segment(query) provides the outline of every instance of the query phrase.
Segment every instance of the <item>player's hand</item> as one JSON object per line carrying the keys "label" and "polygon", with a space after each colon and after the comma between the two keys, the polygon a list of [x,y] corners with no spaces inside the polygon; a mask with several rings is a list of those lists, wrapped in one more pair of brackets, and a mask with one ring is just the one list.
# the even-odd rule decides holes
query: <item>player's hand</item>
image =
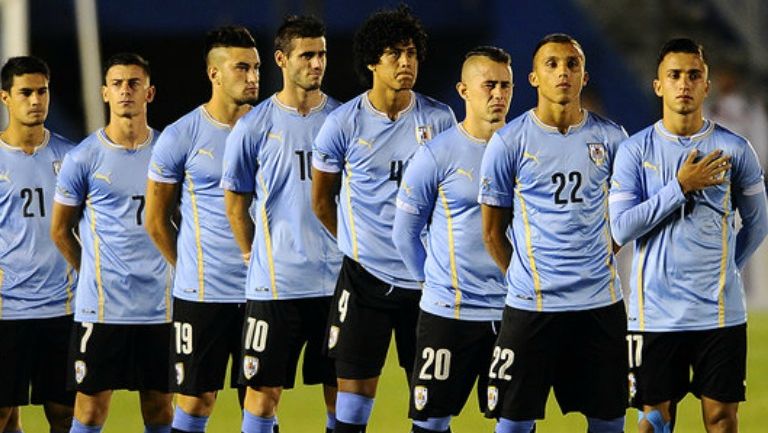
{"label": "player's hand", "polygon": [[716,150],[710,153],[697,162],[694,161],[698,155],[698,150],[694,149],[689,154],[682,166],[677,173],[677,178],[682,190],[684,194],[704,189],[711,186],[722,184],[725,180],[725,172],[731,168],[730,156],[723,154],[722,150]]}

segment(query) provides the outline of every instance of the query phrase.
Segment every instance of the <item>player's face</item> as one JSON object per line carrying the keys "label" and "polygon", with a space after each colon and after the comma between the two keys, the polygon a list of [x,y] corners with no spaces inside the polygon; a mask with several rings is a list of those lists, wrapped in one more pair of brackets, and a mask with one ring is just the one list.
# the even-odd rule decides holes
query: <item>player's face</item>
{"label": "player's face", "polygon": [[700,110],[709,90],[708,70],[706,65],[699,55],[690,53],[680,53],[672,52],[665,56],[658,68],[658,78],[654,80],[653,84],[656,95],[661,97],[665,110],[670,110],[675,113],[686,115]]}
{"label": "player's face", "polygon": [[213,68],[216,70],[211,72],[214,85],[220,86],[223,93],[229,97],[238,105],[255,105],[258,99],[260,72],[260,58],[258,52],[255,48],[229,47],[215,48],[211,54],[215,59]]}
{"label": "player's face", "polygon": [[154,86],[150,85],[149,78],[141,67],[137,65],[113,65],[106,73],[105,84],[102,88],[103,101],[109,104],[111,116],[130,118],[146,114],[147,104],[153,100],[155,92]]}
{"label": "player's face", "polygon": [[296,38],[291,41],[291,49],[287,54],[281,51],[276,51],[275,56],[276,62],[284,71],[284,78],[294,85],[306,91],[315,90],[320,88],[326,66],[326,42],[324,37],[317,38]]}
{"label": "player's face", "polygon": [[478,57],[470,60],[470,64],[465,67],[463,81],[457,86],[461,97],[467,102],[467,110],[482,120],[492,123],[503,122],[509,109],[513,94],[512,73],[510,66],[484,57]]}
{"label": "player's face", "polygon": [[565,43],[551,42],[542,46],[535,55],[533,69],[529,76],[529,82],[537,90],[539,98],[543,98],[549,102],[563,105],[578,101],[583,87],[589,78],[585,70],[585,59],[583,53],[573,43]]}
{"label": "player's face", "polygon": [[43,74],[33,73],[14,76],[10,92],[0,91],[0,95],[9,112],[10,119],[19,123],[25,126],[35,126],[43,124],[48,114],[49,100],[49,95],[48,80]]}
{"label": "player's face", "polygon": [[374,65],[369,65],[369,69],[372,71],[374,84],[379,83],[395,91],[412,89],[415,84],[418,71],[418,58],[416,46],[411,40],[407,42],[395,44],[394,46],[385,48],[383,53],[380,58],[379,63]]}

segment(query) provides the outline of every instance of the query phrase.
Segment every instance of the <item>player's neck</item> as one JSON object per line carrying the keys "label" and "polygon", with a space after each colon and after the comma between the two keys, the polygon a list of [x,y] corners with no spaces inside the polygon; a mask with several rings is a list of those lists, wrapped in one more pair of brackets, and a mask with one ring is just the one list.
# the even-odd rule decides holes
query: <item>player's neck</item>
{"label": "player's neck", "polygon": [[134,149],[146,142],[149,136],[150,130],[147,124],[145,115],[128,118],[123,117],[115,118],[111,118],[109,123],[104,129],[109,140],[116,144],[129,149]]}
{"label": "player's neck", "polygon": [[308,115],[311,111],[322,103],[323,99],[323,95],[320,89],[308,90],[303,89],[297,86],[288,85],[284,85],[283,89],[275,95],[282,105],[296,109],[302,116]]}
{"label": "player's neck", "polygon": [[0,133],[0,139],[10,146],[19,148],[27,154],[32,154],[36,148],[42,143],[45,137],[45,130],[43,124],[32,126],[21,125],[16,122],[11,122],[6,130]]}
{"label": "player's neck", "polygon": [[234,126],[238,119],[248,112],[250,110],[251,106],[247,104],[238,104],[215,93],[208,102],[203,106],[209,115],[218,122],[231,126]]}
{"label": "player's neck", "polygon": [[377,110],[386,114],[392,120],[396,120],[400,112],[407,108],[411,102],[412,94],[410,89],[395,90],[382,85],[375,84],[367,94],[367,96],[372,106]]}
{"label": "player's neck", "polygon": [[703,126],[704,122],[703,114],[701,109],[689,114],[681,114],[670,111],[665,108],[662,119],[662,123],[665,129],[671,133],[678,136],[690,136],[700,131]]}
{"label": "player's neck", "polygon": [[506,124],[503,120],[499,122],[492,123],[479,118],[474,117],[470,115],[468,115],[462,123],[462,126],[467,133],[473,137],[485,141],[489,141],[494,132]]}
{"label": "player's neck", "polygon": [[579,101],[565,104],[550,103],[539,98],[538,104],[534,111],[539,120],[546,125],[557,128],[561,134],[566,134],[571,126],[579,124],[583,119],[585,113],[582,109]]}

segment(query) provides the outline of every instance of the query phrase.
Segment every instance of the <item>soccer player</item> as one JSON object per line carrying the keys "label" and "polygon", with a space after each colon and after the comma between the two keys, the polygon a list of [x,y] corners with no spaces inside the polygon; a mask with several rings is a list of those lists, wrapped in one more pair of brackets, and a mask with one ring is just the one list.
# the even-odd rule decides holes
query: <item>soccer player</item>
{"label": "soccer player", "polygon": [[[502,273],[483,249],[481,213],[477,198],[479,190],[478,174],[485,147],[494,132],[504,126],[512,95],[511,57],[503,50],[495,47],[483,46],[470,51],[465,57],[457,90],[465,102],[466,118],[457,126],[442,133],[420,148],[406,170],[398,193],[393,240],[406,265],[415,279],[423,283],[417,334],[415,367],[413,373],[410,412],[414,432],[448,432],[451,416],[458,415],[478,378],[478,392],[481,411],[485,411],[487,375],[496,334],[502,314],[506,290]],[[422,232],[429,220],[427,250],[422,242]]]}
{"label": "soccer player", "polygon": [[[166,128],[160,136],[152,152],[147,185],[147,232],[170,265],[175,266],[173,313],[174,338],[171,343],[170,374],[174,378],[170,389],[178,394],[173,424],[173,432],[204,432],[216,400],[216,392],[223,388],[228,359],[232,359],[231,386],[236,387],[240,356],[239,336],[243,320],[246,268],[229,226],[224,207],[224,191],[219,187],[226,139],[236,121],[257,102],[260,61],[255,42],[248,30],[242,27],[222,27],[207,33],[205,48],[207,71],[212,90],[211,99]],[[181,224],[178,231],[171,220],[180,208]]]}
{"label": "soccer player", "polygon": [[[709,89],[707,62],[702,47],[691,39],[672,39],[664,45],[659,54],[653,89],[662,102],[663,116],[661,120],[634,135],[621,145],[616,158],[610,198],[611,225],[616,241],[622,245],[635,240],[628,316],[630,333],[627,339],[631,372],[630,378],[632,403],[640,410],[639,432],[672,432],[677,404],[689,391],[701,399],[704,424],[707,432],[738,432],[737,408],[745,398],[746,358],[746,305],[740,271],[768,233],[763,172],[749,141],[702,117],[702,105]],[[735,231],[735,210],[739,213],[743,226]]]}
{"label": "soccer player", "polygon": [[353,45],[357,72],[372,88],[340,107],[329,116],[316,138],[313,150],[313,210],[325,227],[335,236],[345,257],[336,286],[328,337],[328,352],[335,358],[339,389],[336,407],[336,433],[362,432],[366,427],[393,329],[396,337],[400,364],[410,379],[415,353],[415,332],[420,294],[419,284],[409,272],[392,242],[392,228],[395,211],[395,200],[403,169],[419,147],[437,134],[455,125],[455,117],[448,106],[412,91],[417,76],[419,63],[424,60],[426,52],[426,35],[419,21],[403,6],[396,10],[383,10],[369,16],[355,36]]}
{"label": "soccer player", "polygon": [[[222,180],[227,212],[236,241],[250,264],[245,292],[247,303],[242,336],[242,365],[239,370],[240,383],[247,386],[242,431],[246,433],[272,433],[275,422],[275,412],[283,389],[293,388],[300,351],[306,343],[303,366],[304,384],[323,384],[327,415],[327,429],[334,426],[335,378],[331,360],[323,353],[325,332],[334,284],[341,264],[341,255],[333,239],[311,212],[310,160],[312,143],[325,118],[340,104],[320,90],[326,65],[325,26],[314,17],[289,16],[282,23],[275,37],[275,61],[282,72],[283,86],[280,91],[253,109],[238,122],[227,139]],[[255,225],[248,212],[254,198]]]}
{"label": "soccer player", "polygon": [[535,420],[544,418],[547,397],[552,387],[562,412],[579,411],[587,417],[588,431],[592,433],[615,433],[623,431],[626,402],[627,361],[625,349],[626,317],[615,262],[608,218],[608,193],[612,163],[618,143],[627,136],[623,128],[581,108],[580,93],[587,80],[584,51],[576,39],[564,34],[552,34],[543,38],[535,48],[529,82],[537,91],[537,105],[498,131],[489,142],[481,166],[479,200],[482,204],[483,237],[489,252],[501,269],[506,272],[507,293],[501,328],[496,344],[489,373],[488,416],[498,418],[496,433],[529,432],[535,428]]}
{"label": "soccer player", "polygon": [[57,174],[65,154],[73,148],[73,143],[46,129],[44,125],[48,112],[50,71],[47,64],[38,57],[11,57],[0,70],[2,86],[0,96],[9,113],[9,127],[0,133],[0,243],[3,247],[0,251],[0,363],[0,432],[21,432],[16,406],[29,404],[32,387],[32,404],[42,404],[52,432],[60,433],[69,431],[75,394],[66,390],[68,339],[72,328],[73,300],[76,273],[55,247],[49,236],[52,206]]}
{"label": "soccer player", "polygon": [[[169,432],[172,415],[171,394],[167,392],[171,307],[171,270],[142,227],[147,168],[157,133],[147,125],[147,105],[155,96],[155,89],[150,83],[149,64],[137,54],[124,53],[111,56],[105,64],[102,95],[109,108],[109,123],[85,139],[65,157],[57,181],[51,229],[52,238],[70,265],[79,270],[74,327],[70,344],[70,383],[77,391],[71,433],[99,433],[106,419],[112,393],[116,389],[139,390],[146,433]],[[78,229],[80,244],[73,232]]]}

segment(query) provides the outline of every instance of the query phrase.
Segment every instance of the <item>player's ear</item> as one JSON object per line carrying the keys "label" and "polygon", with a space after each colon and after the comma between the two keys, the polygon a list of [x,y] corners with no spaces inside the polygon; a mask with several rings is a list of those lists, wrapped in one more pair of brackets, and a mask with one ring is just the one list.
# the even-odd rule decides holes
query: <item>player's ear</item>
{"label": "player's ear", "polygon": [[654,79],[652,83],[653,89],[656,96],[661,97],[663,96],[660,82],[658,79]]}
{"label": "player's ear", "polygon": [[287,57],[285,53],[281,50],[276,50],[274,54],[275,61],[278,67],[282,68],[286,66]]}
{"label": "player's ear", "polygon": [[583,86],[586,86],[588,82],[590,77],[589,78],[589,73],[586,71],[585,70],[583,77]]}
{"label": "player's ear", "polygon": [[375,66],[377,66],[373,64],[369,64],[368,66],[367,64],[367,68],[372,72],[375,71]]}
{"label": "player's ear", "polygon": [[534,72],[530,72],[528,76],[528,80],[531,86],[535,88],[537,88],[539,86],[538,77],[536,73]]}
{"label": "player's ear", "polygon": [[218,76],[219,72],[218,68],[214,65],[209,65],[207,68],[207,73],[209,80],[213,83],[220,84],[220,82],[218,82]]}
{"label": "player's ear", "polygon": [[3,104],[8,105],[8,100],[10,96],[9,92],[8,92],[4,90],[0,90],[0,100],[2,100]]}
{"label": "player's ear", "polygon": [[156,94],[156,89],[154,85],[150,85],[147,90],[146,97],[146,102],[152,102]]}
{"label": "player's ear", "polygon": [[466,101],[467,100],[467,96],[466,94],[467,88],[466,84],[462,82],[458,82],[456,85],[456,89],[460,97]]}
{"label": "player's ear", "polygon": [[106,85],[102,85],[102,98],[104,103],[108,103],[109,102],[108,95],[108,89]]}

